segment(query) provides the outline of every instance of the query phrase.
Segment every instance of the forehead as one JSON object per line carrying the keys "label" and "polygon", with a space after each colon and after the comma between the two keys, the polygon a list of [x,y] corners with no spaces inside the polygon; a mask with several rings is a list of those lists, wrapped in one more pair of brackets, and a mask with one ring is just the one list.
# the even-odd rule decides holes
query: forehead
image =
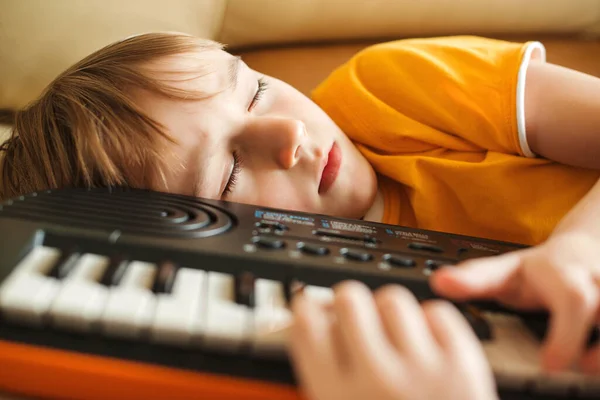
{"label": "forehead", "polygon": [[216,94],[235,85],[240,59],[220,49],[210,49],[191,53],[185,53],[169,56],[150,62],[145,68],[148,74],[175,89],[198,94],[202,97]]}
{"label": "forehead", "polygon": [[[200,52],[174,55],[157,60],[145,66],[145,73],[169,87],[181,91],[175,99],[142,90],[134,91],[133,95],[139,107],[153,119],[163,125],[176,143],[163,148],[162,157],[166,167],[163,176],[156,179],[158,187],[164,190],[160,181],[163,177],[170,191],[189,195],[190,183],[198,183],[200,177],[196,175],[198,170],[205,170],[213,152],[213,148],[210,119],[202,118],[221,92],[235,88],[238,72],[243,68],[240,58],[221,50],[215,49]],[[201,101],[189,101],[188,96],[197,98]],[[196,165],[202,160],[201,166]]]}

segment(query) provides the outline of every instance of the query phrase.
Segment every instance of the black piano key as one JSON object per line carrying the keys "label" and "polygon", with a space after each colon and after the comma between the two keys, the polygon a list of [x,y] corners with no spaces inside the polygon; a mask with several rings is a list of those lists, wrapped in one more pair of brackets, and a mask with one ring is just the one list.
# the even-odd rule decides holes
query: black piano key
{"label": "black piano key", "polygon": [[235,299],[236,303],[250,307],[255,307],[255,277],[252,273],[245,272],[235,276]]}
{"label": "black piano key", "polygon": [[81,255],[76,252],[70,252],[66,251],[61,254],[59,259],[52,269],[48,272],[48,276],[58,279],[64,279],[70,272],[73,269]]}
{"label": "black piano key", "polygon": [[115,258],[111,258],[109,264],[100,280],[100,283],[106,286],[117,286],[120,282],[127,268],[129,261],[123,258],[117,257]]}
{"label": "black piano key", "polygon": [[287,304],[291,305],[292,300],[295,295],[303,290],[306,285],[305,283],[295,279],[291,279],[283,282],[283,286],[285,299]]}
{"label": "black piano key", "polygon": [[490,325],[480,311],[476,307],[469,305],[459,306],[459,309],[462,313],[473,330],[478,338],[482,341],[488,341],[493,340],[493,334],[492,329]]}
{"label": "black piano key", "polygon": [[170,262],[166,262],[161,264],[152,289],[156,293],[171,293],[173,288],[175,278],[177,270],[178,269],[176,265]]}
{"label": "black piano key", "polygon": [[[549,329],[549,317],[545,315],[534,314],[536,315],[523,315],[521,318],[523,323],[535,337],[539,340],[543,342]],[[599,328],[596,326],[590,330],[586,346],[590,348],[598,344],[600,337],[600,333]]]}

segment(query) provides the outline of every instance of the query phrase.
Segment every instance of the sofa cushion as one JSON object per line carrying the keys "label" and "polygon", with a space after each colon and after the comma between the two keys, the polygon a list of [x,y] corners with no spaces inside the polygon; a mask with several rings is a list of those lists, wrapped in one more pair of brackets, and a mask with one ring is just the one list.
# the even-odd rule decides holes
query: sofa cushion
{"label": "sofa cushion", "polygon": [[600,0],[541,0],[513,1],[501,0],[340,0],[172,0],[168,2],[160,0],[87,0],[83,1],[63,0],[3,0],[0,15],[0,108],[20,108],[38,96],[46,85],[67,67],[102,46],[131,35],[151,31],[180,31],[221,41],[235,48],[280,43],[361,39],[378,39],[463,33],[487,35],[507,33],[549,32],[554,33],[592,33],[594,27],[600,27]]}
{"label": "sofa cushion", "polygon": [[584,33],[592,35],[600,29],[600,0],[594,0],[509,0],[417,0],[229,0],[218,40],[234,46],[260,45],[287,42],[310,42],[328,40],[382,38],[386,37],[429,36],[464,34],[477,34],[481,35],[557,33],[561,34]]}
{"label": "sofa cushion", "polygon": [[0,18],[0,108],[20,108],[38,96],[45,86],[66,68],[101,47],[131,35],[151,31],[179,31],[214,39],[220,29],[225,3],[219,0],[171,0],[167,2],[162,0],[86,0],[82,1],[62,0],[2,0]]}

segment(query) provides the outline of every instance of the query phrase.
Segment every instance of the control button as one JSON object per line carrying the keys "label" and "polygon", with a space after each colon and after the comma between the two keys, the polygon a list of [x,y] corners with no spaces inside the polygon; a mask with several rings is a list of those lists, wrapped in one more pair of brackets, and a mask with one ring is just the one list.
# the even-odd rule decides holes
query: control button
{"label": "control button", "polygon": [[361,250],[355,249],[343,248],[340,250],[340,254],[346,258],[357,261],[359,261],[364,262],[369,261],[374,257],[369,253],[365,252]]}
{"label": "control button", "polygon": [[369,235],[362,234],[342,233],[334,230],[328,229],[316,229],[318,230],[313,230],[313,234],[317,236],[336,238],[348,240],[359,241],[365,243],[377,244],[378,240],[376,238]]}
{"label": "control button", "polygon": [[390,254],[386,254],[383,256],[383,260],[394,266],[406,268],[407,267],[414,267],[416,264],[415,260],[409,257]]}
{"label": "control button", "polygon": [[329,250],[327,247],[317,244],[312,244],[303,242],[299,242],[296,247],[304,253],[313,255],[322,256],[329,254]]}
{"label": "control button", "polygon": [[261,236],[256,236],[252,238],[252,242],[258,246],[267,249],[280,249],[285,247],[285,243],[283,240],[274,238],[270,238]]}
{"label": "control button", "polygon": [[446,261],[429,259],[425,261],[425,265],[429,270],[434,271],[444,266],[451,265],[454,263],[450,261]]}
{"label": "control button", "polygon": [[443,253],[443,249],[437,246],[421,243],[410,243],[408,246],[409,248],[414,250],[425,251],[435,253]]}
{"label": "control button", "polygon": [[255,225],[257,228],[264,229],[271,229],[279,231],[286,231],[290,229],[285,225],[281,223],[277,222],[266,221],[262,221],[260,222],[256,222]]}
{"label": "control button", "polygon": [[378,240],[376,238],[369,235],[365,235],[363,238],[366,244],[367,243],[377,244],[378,242]]}

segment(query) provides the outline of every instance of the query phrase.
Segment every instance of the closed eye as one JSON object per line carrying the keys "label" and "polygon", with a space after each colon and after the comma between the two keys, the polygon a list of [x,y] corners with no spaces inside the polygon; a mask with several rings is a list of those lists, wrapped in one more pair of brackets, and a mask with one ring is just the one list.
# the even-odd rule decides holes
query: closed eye
{"label": "closed eye", "polygon": [[262,97],[266,90],[268,86],[268,85],[264,78],[262,77],[258,79],[258,87],[252,100],[248,108],[248,111],[252,111],[256,106]]}
{"label": "closed eye", "polygon": [[241,171],[242,161],[240,154],[236,151],[233,151],[233,162],[234,160],[232,171],[222,195],[223,198],[227,197],[232,191],[237,181],[240,171]]}

